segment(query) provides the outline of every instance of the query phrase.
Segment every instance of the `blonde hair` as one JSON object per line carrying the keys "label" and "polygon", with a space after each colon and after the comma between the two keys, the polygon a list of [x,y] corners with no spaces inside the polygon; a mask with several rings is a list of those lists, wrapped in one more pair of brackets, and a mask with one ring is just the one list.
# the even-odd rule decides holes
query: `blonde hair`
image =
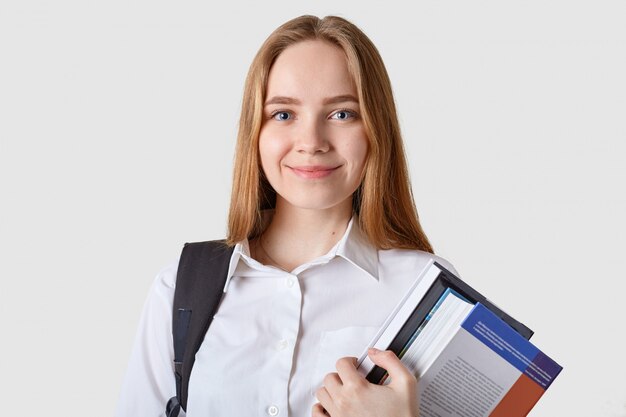
{"label": "blonde hair", "polygon": [[257,237],[262,231],[261,210],[274,207],[276,198],[275,192],[263,174],[259,158],[258,143],[268,78],[271,67],[276,59],[287,47],[304,40],[321,40],[330,42],[343,50],[358,93],[361,114],[369,141],[369,151],[363,180],[353,197],[353,207],[359,218],[359,225],[371,244],[380,249],[403,248],[434,252],[420,225],[411,190],[407,166],[390,80],[379,52],[367,36],[351,22],[336,16],[327,16],[321,19],[315,16],[305,15],[291,20],[278,27],[265,41],[256,55],[250,67],[245,84],[235,156],[233,182],[229,215],[227,243],[231,245],[246,238]]}

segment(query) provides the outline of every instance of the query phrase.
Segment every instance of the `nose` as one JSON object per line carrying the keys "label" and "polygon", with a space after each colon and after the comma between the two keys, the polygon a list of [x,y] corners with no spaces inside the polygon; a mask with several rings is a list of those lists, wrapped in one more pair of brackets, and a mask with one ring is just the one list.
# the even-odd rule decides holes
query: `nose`
{"label": "nose", "polygon": [[322,123],[312,118],[298,126],[301,128],[295,132],[296,136],[296,150],[300,153],[307,153],[311,154],[320,153],[324,153],[328,151],[330,147],[329,142],[326,137],[326,133]]}

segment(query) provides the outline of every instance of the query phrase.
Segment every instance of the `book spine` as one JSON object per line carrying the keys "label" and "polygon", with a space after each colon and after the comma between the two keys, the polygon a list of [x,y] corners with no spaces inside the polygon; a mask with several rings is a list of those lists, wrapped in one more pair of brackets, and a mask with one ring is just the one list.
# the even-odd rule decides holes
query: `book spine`
{"label": "book spine", "polygon": [[359,359],[358,363],[359,365],[358,369],[361,374],[365,376],[374,368],[374,364],[367,355],[367,351],[371,346],[381,350],[386,350],[402,327],[441,272],[441,270],[431,261],[425,268],[420,276],[416,281],[412,288],[396,307],[393,312],[386,321],[381,330],[370,343],[365,351]]}

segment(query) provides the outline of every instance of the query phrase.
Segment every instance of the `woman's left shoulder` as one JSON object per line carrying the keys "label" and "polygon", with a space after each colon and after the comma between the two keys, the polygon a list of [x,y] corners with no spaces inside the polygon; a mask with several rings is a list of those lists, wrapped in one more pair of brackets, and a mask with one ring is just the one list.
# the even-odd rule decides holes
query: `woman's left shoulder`
{"label": "woman's left shoulder", "polygon": [[412,249],[389,249],[385,250],[379,250],[378,253],[380,266],[386,267],[391,266],[397,267],[403,270],[421,270],[432,261],[436,262],[457,276],[459,276],[458,272],[451,262],[444,258],[429,252]]}

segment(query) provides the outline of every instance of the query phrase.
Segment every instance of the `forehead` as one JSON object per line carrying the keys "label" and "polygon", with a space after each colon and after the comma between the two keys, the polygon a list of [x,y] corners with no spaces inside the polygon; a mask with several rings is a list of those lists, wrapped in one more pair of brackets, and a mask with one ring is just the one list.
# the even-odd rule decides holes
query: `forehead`
{"label": "forehead", "polygon": [[319,40],[309,40],[294,44],[285,49],[276,59],[269,73],[267,89],[267,98],[276,95],[292,97],[304,100],[309,99],[313,101],[332,95],[349,94],[356,96],[356,89],[348,68],[347,60],[345,54],[341,48],[328,42]]}

